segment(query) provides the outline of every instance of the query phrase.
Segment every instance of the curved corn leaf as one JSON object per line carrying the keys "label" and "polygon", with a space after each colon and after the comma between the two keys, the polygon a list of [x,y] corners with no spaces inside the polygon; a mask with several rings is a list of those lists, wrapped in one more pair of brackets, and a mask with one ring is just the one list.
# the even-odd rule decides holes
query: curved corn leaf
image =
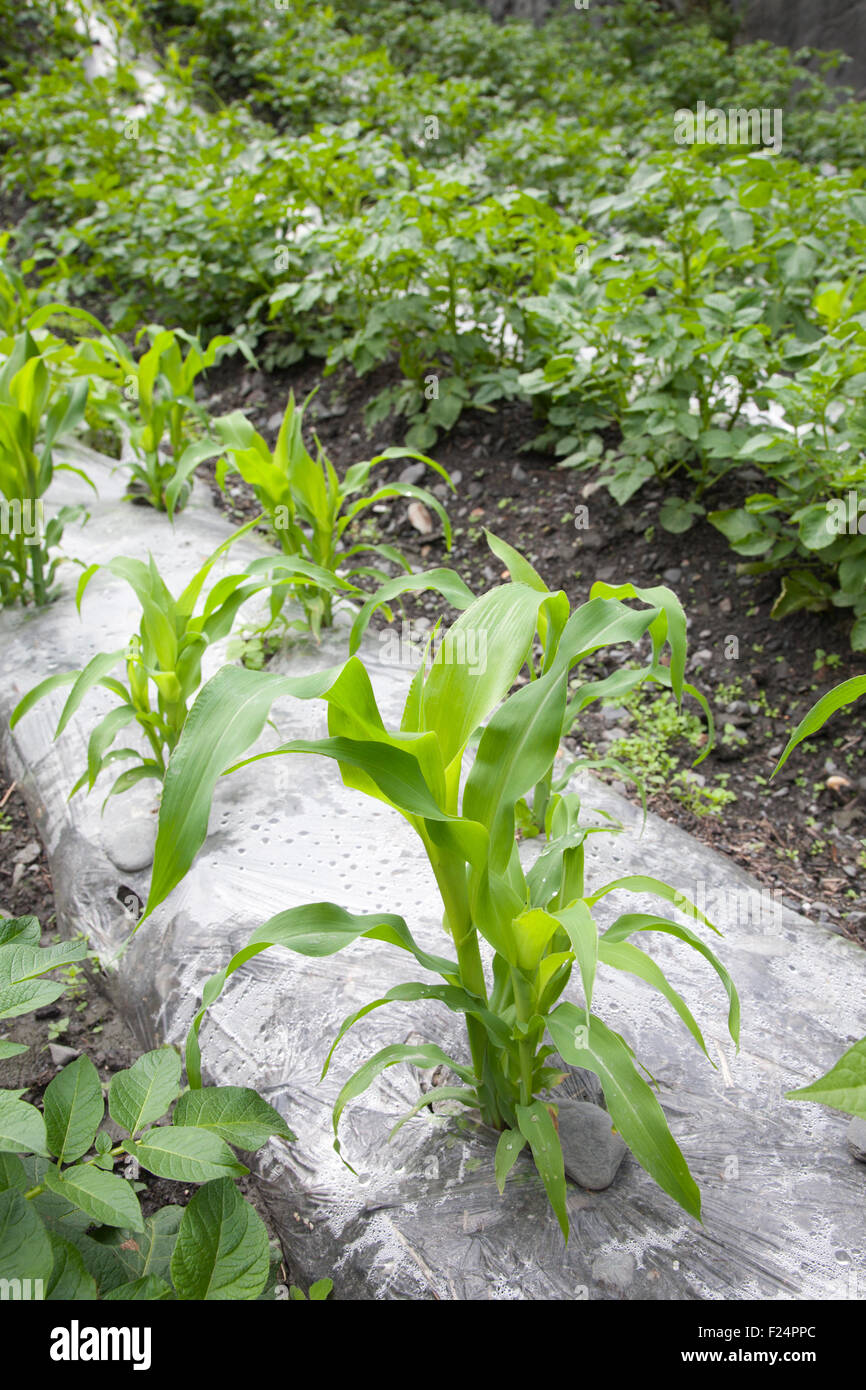
{"label": "curved corn leaf", "polygon": [[773,777],[780,770],[795,747],[805,739],[819,730],[834,713],[844,706],[860,698],[866,693],[866,676],[856,676],[835,687],[815,703],[800,722],[790,736],[788,743],[772,773]]}
{"label": "curved corn leaf", "polygon": [[364,1093],[381,1073],[389,1067],[402,1062],[407,1062],[420,1068],[432,1068],[444,1064],[471,1087],[475,1079],[472,1071],[456,1062],[434,1044],[415,1045],[395,1044],[382,1049],[357,1069],[341,1089],[333,1108],[334,1149],[339,1153],[338,1125],[344,1109],[349,1102]]}
{"label": "curved corn leaf", "polygon": [[599,1018],[571,1004],[563,1003],[547,1016],[546,1023],[554,1043],[565,1062],[591,1070],[599,1077],[612,1121],[635,1157],[655,1181],[689,1213],[699,1219],[701,1211],[700,1193],[683,1156],[670,1131],[664,1114],[655,1095],[636,1069],[631,1052],[621,1037],[606,1027]]}
{"label": "curved corn leaf", "polygon": [[389,580],[367,599],[355,618],[350,634],[349,649],[352,654],[356,651],[372,616],[377,610],[406,593],[423,591],[432,589],[440,593],[450,605],[460,610],[466,610],[475,600],[474,595],[455,572],[445,567],[406,575],[401,575]]}
{"label": "curved corn leaf", "polygon": [[337,952],[361,937],[387,942],[411,953],[420,964],[456,985],[459,981],[458,963],[424,952],[414,940],[403,918],[389,914],[354,915],[332,903],[320,902],[289,909],[273,917],[254,932],[245,947],[235,954],[224,969],[208,979],[202,991],[202,1006],[193,1020],[186,1041],[186,1065],[190,1087],[201,1088],[201,1065],[198,1034],[204,1014],[220,995],[228,978],[249,959],[272,946],[282,946],[308,956],[323,957]]}
{"label": "curved corn leaf", "polygon": [[569,1223],[566,1204],[566,1189],[563,1154],[558,1132],[548,1107],[539,1100],[527,1106],[519,1105],[515,1108],[519,1130],[528,1143],[538,1170],[566,1241],[569,1233]]}
{"label": "curved corn leaf", "polygon": [[626,942],[612,942],[602,937],[598,944],[598,956],[600,963],[615,969],[632,974],[653,986],[668,1000],[713,1066],[700,1029],[684,1000],[670,984],[658,964],[646,953]]}
{"label": "curved corn leaf", "polygon": [[707,960],[722,982],[729,1000],[728,1026],[732,1038],[739,1047],[740,1013],[739,997],[732,977],[713,952],[699,937],[688,928],[667,919],[645,914],[624,914],[618,918],[603,935],[602,940],[614,945],[638,931],[657,931],[669,935],[688,944]]}
{"label": "curved corn leaf", "polygon": [[449,1100],[456,1100],[470,1108],[478,1108],[479,1102],[477,1092],[472,1088],[466,1088],[454,1086],[436,1086],[420,1097],[392,1128],[388,1135],[389,1142],[406,1123],[423,1109],[438,1102]]}

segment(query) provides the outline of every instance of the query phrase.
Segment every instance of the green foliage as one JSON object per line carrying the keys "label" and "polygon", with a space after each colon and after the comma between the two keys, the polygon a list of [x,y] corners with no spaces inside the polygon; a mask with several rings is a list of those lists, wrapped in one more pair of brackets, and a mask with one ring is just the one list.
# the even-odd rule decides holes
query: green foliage
{"label": "green foliage", "polygon": [[[584,659],[608,645],[652,636],[654,673],[666,642],[671,646],[668,682],[681,697],[686,628],[670,592],[605,587],[572,614],[565,593],[552,593],[515,551],[509,554],[514,583],[493,589],[470,604],[445,635],[432,663],[419,669],[410,687],[399,731],[384,726],[365,667],[356,656],[340,667],[300,679],[226,667],[204,687],[167,770],[147,913],[153,910],[183,877],[204,841],[213,789],[220,773],[270,754],[248,756],[276,697],[323,698],[328,704],[328,738],[290,741],[276,752],[315,754],[336,760],[344,781],[398,811],[420,837],[441,893],[446,940],[457,959],[432,955],[419,947],[404,919],[390,914],[354,915],[327,901],[289,909],[266,922],[208,985],[187,1041],[187,1072],[194,1087],[200,1079],[198,1031],[206,1009],[218,996],[229,976],[255,954],[276,944],[318,958],[363,938],[385,941],[408,954],[442,983],[426,980],[399,986],[345,1019],[334,1045],[371,1009],[398,1000],[437,1000],[466,1019],[470,1060],[455,1059],[431,1045],[385,1047],[360,1068],[343,1087],[334,1105],[335,1144],[341,1111],[390,1065],[447,1066],[461,1082],[446,1093],[529,1147],[564,1232],[568,1229],[562,1159],[555,1125],[541,1095],[563,1077],[548,1060],[554,1047],[566,1061],[598,1073],[615,1126],[653,1177],[694,1216],[700,1213],[700,1196],[652,1089],[641,1077],[628,1044],[591,1010],[598,966],[633,972],[660,989],[703,1049],[702,1035],[686,1005],[651,960],[628,941],[634,934],[661,930],[697,950],[717,972],[729,997],[731,1033],[738,1036],[738,1001],[730,977],[699,935],[665,917],[627,911],[600,935],[592,909],[610,891],[656,894],[695,921],[710,925],[690,902],[660,879],[627,875],[589,893],[584,885],[584,841],[578,797],[549,791],[551,770],[563,729],[588,702],[603,695],[608,682],[577,682],[569,697],[569,678]],[[528,873],[522,865],[515,833],[518,803],[539,783],[547,788],[547,846]],[[537,639],[545,654],[530,682],[509,694]],[[577,964],[584,1003],[558,1002]],[[468,774],[461,780],[464,757],[477,729],[483,728]],[[492,971],[485,971],[479,946],[482,937],[494,952]],[[446,1095],[427,1091],[411,1113]],[[625,673],[633,686],[646,674]]]}
{"label": "green foliage", "polygon": [[[367,401],[367,424],[399,414],[410,447],[428,450],[465,410],[528,395],[545,421],[539,440],[567,466],[595,469],[624,506],[651,477],[665,486],[660,524],[680,533],[707,516],[758,571],[771,568],[784,578],[776,615],[833,604],[852,609],[854,647],[866,641],[860,539],[846,535],[813,544],[819,509],[863,480],[861,304],[853,288],[864,258],[863,108],[824,80],[838,60],[759,44],[732,45],[731,12],[716,3],[599,5],[592,19],[569,11],[530,31],[524,23],[497,25],[469,4],[389,5],[386,17],[352,4],[270,7],[229,0],[184,5],[145,4],[123,21],[133,43],[152,42],[162,57],[161,90],[149,93],[146,115],[135,116],[136,78],[123,53],[112,76],[92,77],[83,103],[78,66],[60,61],[5,100],[3,188],[30,201],[16,238],[16,251],[61,298],[111,289],[113,321],[123,328],[155,317],[194,330],[230,331],[269,368],[314,354],[364,373],[393,360],[400,378]],[[721,108],[783,112],[783,153],[721,145],[674,146],[673,115],[711,94]],[[736,506],[719,505],[719,490],[758,468],[765,479]],[[155,499],[164,492],[152,449],[146,469]]]}
{"label": "green foliage", "polygon": [[[852,1046],[824,1076],[806,1086],[787,1093],[787,1099],[818,1102],[866,1119],[866,1037]],[[866,695],[866,676],[858,676],[843,682],[829,691],[815,703],[793,731],[774,771],[774,776],[784,764],[794,749],[824,726],[834,713]]]}
{"label": "green foliage", "polygon": [[664,792],[697,815],[719,814],[723,807],[736,799],[734,793],[726,788],[727,775],[720,773],[709,786],[689,768],[683,768],[681,748],[685,744],[696,756],[694,762],[700,762],[709,750],[706,730],[696,716],[677,707],[673,700],[650,695],[645,688],[630,693],[616,702],[627,713],[628,721],[622,734],[613,745],[614,758],[604,759],[610,769],[620,775],[624,772],[645,789],[656,793]]}
{"label": "green foliage", "polygon": [[[291,392],[273,452],[239,410],[212,422],[226,452],[217,467],[217,480],[222,487],[229,469],[236,470],[253,489],[258,502],[269,519],[283,554],[306,571],[312,582],[302,583],[303,570],[293,591],[304,609],[305,623],[316,635],[333,621],[333,593],[339,585],[338,572],[347,583],[360,576],[385,581],[388,575],[358,557],[374,555],[409,571],[407,560],[391,545],[360,542],[346,545],[347,532],[370,508],[387,499],[401,497],[422,502],[438,514],[450,549],[451,532],[448,517],[440,502],[426,490],[407,483],[389,483],[365,492],[372,471],[377,465],[394,458],[410,457],[419,459],[450,483],[447,473],[431,459],[410,450],[391,448],[371,460],[350,466],[341,480],[316,439],[317,457],[313,460],[302,440],[303,412]],[[272,602],[272,619],[278,615],[284,596],[277,591]],[[266,559],[251,566],[249,573],[274,566]]]}
{"label": "green foliage", "polygon": [[[167,511],[170,517],[185,504],[189,494],[191,477],[197,465],[219,452],[219,445],[207,437],[188,441],[190,416],[206,422],[206,414],[195,404],[195,379],[217,361],[225,348],[238,346],[227,336],[212,338],[205,350],[199,341],[181,329],[167,330],[152,324],[138,333],[137,342],[147,333],[151,343],[136,361],[120,340],[109,337],[85,342],[69,364],[79,375],[113,378],[122,388],[123,401],[108,399],[101,403],[101,417],[121,424],[137,458],[131,465],[130,497],[143,499],[157,509]],[[188,344],[185,358],[182,353],[181,342]]]}
{"label": "green foliage", "polygon": [[[205,596],[201,612],[196,614],[210,570],[235,542],[255,525],[258,517],[237,530],[210,555],[177,599],[170,593],[151,556],[148,563],[125,556],[86,568],[80,578],[76,595],[78,608],[92,576],[104,568],[131,587],[142,608],[141,625],[125,649],[98,654],[82,670],[58,673],[43,680],[18,703],[10,719],[10,729],[42,698],[67,685],[73,685],[60,714],[55,737],[59,736],[94,686],[108,690],[120,702],[96,724],[88,741],[87,768],[70,792],[70,797],[85,786],[91,791],[100,773],[117,762],[133,762],[115,780],[105,800],[149,778],[162,782],[169,755],[179,739],[192,699],[201,684],[201,663],[208,645],[228,635],[240,607],[263,590],[288,584],[286,564],[274,575],[275,561],[254,562],[249,571],[228,575],[214,583]],[[129,747],[113,748],[120,733],[134,725],[145,736],[148,753]],[[122,662],[126,663],[124,681],[110,673]],[[318,583],[328,584],[328,575],[318,574]]]}
{"label": "green foliage", "polygon": [[86,380],[68,386],[59,383],[33,334],[27,328],[0,343],[0,606],[17,602],[47,604],[56,592],[52,587],[59,560],[50,553],[60,542],[65,524],[84,509],[63,507],[45,523],[43,499],[57,470],[81,472],[67,464],[54,464],[54,445],[82,422],[88,389]]}
{"label": "green foliage", "polygon": [[[50,1301],[109,1299],[249,1300],[275,1296],[269,1280],[271,1259],[266,1228],[253,1207],[239,1194],[233,1179],[248,1172],[228,1145],[254,1152],[275,1136],[290,1143],[295,1138],[278,1112],[252,1090],[241,1087],[211,1087],[181,1094],[181,1060],[173,1048],[164,1047],[148,1053],[112,1077],[108,1095],[109,1118],[130,1137],[115,1144],[105,1128],[105,1098],[97,1070],[85,1054],[60,1070],[45,1089],[43,1109],[23,1100],[21,1091],[0,1090],[0,1279],[41,1281],[41,1295]],[[44,973],[85,957],[85,945],[65,943],[42,949],[37,918],[0,919],[0,1018],[19,1016],[59,997],[65,986],[39,979]],[[185,1209],[170,1204],[144,1219],[137,1194],[142,1185],[129,1175],[129,1159],[157,1176],[201,1185]],[[15,1056],[21,1045],[2,1042],[0,1057]],[[173,1107],[170,1123],[159,1123]],[[121,1160],[127,1172],[114,1171]]]}

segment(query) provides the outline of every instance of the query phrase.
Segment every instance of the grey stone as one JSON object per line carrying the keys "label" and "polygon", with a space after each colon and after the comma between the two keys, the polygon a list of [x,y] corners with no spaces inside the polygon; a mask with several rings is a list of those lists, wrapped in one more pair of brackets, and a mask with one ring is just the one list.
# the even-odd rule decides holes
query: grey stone
{"label": "grey stone", "polygon": [[38,840],[34,839],[25,843],[16,853],[13,857],[13,862],[18,865],[27,866],[35,862],[40,857],[41,851],[41,846]]}
{"label": "grey stone", "polygon": [[860,1117],[853,1117],[847,1131],[847,1140],[850,1151],[856,1160],[862,1163],[866,1163],[866,1120]]}
{"label": "grey stone", "polygon": [[80,1050],[66,1046],[52,1043],[48,1045],[48,1049],[52,1062],[57,1066],[61,1067],[76,1059],[80,1054]]}
{"label": "grey stone", "polygon": [[626,1251],[612,1251],[598,1257],[592,1264],[592,1276],[598,1283],[619,1293],[624,1293],[633,1281],[636,1267],[634,1257]]}
{"label": "grey stone", "polygon": [[595,1191],[606,1190],[614,1180],[627,1151],[627,1146],[619,1134],[615,1131],[609,1113],[589,1101],[572,1100],[566,1097],[556,1100],[559,1108],[558,1122],[566,1175],[582,1187]]}
{"label": "grey stone", "polygon": [[409,464],[402,470],[399,476],[399,481],[403,483],[407,483],[411,485],[417,485],[422,482],[427,471],[426,465],[420,461],[416,461]]}
{"label": "grey stone", "polygon": [[121,811],[115,810],[113,817],[105,823],[102,834],[103,849],[117,869],[130,873],[143,871],[152,863],[157,829],[157,815],[139,811],[124,815]]}
{"label": "grey stone", "polygon": [[682,579],[682,569],[675,566],[667,569],[663,573],[663,579],[669,584],[676,584]]}
{"label": "grey stone", "polygon": [[610,705],[605,705],[602,710],[602,718],[605,725],[609,726],[625,724],[631,722],[631,717],[626,709],[620,706]]}
{"label": "grey stone", "polygon": [[526,471],[519,463],[515,463],[512,468],[511,472],[511,476],[514,481],[524,482],[529,480],[529,475]]}

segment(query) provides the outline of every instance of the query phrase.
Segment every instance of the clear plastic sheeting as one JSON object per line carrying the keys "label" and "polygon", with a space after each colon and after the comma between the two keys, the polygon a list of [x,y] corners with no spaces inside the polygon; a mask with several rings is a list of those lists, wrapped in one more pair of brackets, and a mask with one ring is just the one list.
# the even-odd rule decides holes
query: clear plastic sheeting
{"label": "clear plastic sheeting", "polygon": [[[668,938],[653,938],[653,952],[704,1028],[713,1068],[662,999],[635,980],[601,971],[595,1008],[626,1037],[660,1084],[659,1099],[703,1193],[704,1225],[689,1218],[628,1155],[610,1189],[591,1193],[569,1184],[570,1241],[566,1247],[529,1158],[522,1154],[500,1198],[493,1177],[494,1136],[465,1114],[421,1113],[386,1142],[392,1125],[430,1084],[430,1075],[397,1065],[344,1113],[340,1138],[353,1175],[332,1149],[331,1106],[341,1085],[362,1060],[386,1044],[423,1038],[460,1057],[467,1052],[460,1021],[438,1004],[393,1005],[371,1013],[343,1040],[326,1081],[318,1080],[331,1040],[347,1014],[419,972],[412,960],[365,940],[323,961],[272,949],[235,973],[202,1030],[204,1069],[209,1082],[255,1086],[282,1112],[299,1138],[295,1145],[275,1141],[251,1158],[298,1282],[332,1275],[338,1297],[365,1299],[846,1299],[866,1296],[866,1171],[847,1151],[844,1116],[782,1097],[827,1069],[866,1028],[866,956],[856,946],[790,912],[735,866],[651,815],[641,836],[639,811],[605,787],[584,781],[585,804],[619,816],[628,827],[623,836],[591,836],[590,888],[629,871],[665,877],[702,906],[726,935],[716,947],[737,982],[744,1009],[740,1054],[727,1038],[724,995],[709,965]],[[207,977],[222,967],[255,927],[282,908],[328,898],[355,912],[400,912],[428,951],[444,947],[435,885],[419,844],[398,814],[344,787],[332,763],[301,755],[251,765],[218,784],[207,843],[186,880],[134,937],[111,971],[112,993],[145,1047],[167,1040],[181,1046]],[[124,641],[138,621],[133,596],[108,575],[93,580],[79,620],[68,573],[63,597],[46,611],[0,613],[0,738],[3,758],[23,788],[49,853],[61,928],[86,933],[104,964],[117,956],[134,923],[123,902],[147,896],[148,871],[122,874],[104,854],[99,793],[65,800],[84,763],[87,732],[102,710],[89,700],[57,743],[52,740],[62,694],[37,706],[9,735],[7,715],[34,682]],[[67,547],[87,562],[151,550],[170,586],[180,586],[230,529],[198,487],[178,522],[120,501],[121,485],[88,455],[102,495],[85,530],[67,529]],[[324,706],[286,699],[277,703],[261,746],[325,732]],[[411,671],[382,662],[383,646],[370,634],[365,653],[385,720],[398,720]],[[319,648],[303,642],[276,662],[296,675],[343,659],[345,636],[332,632]],[[612,894],[597,909],[605,924],[625,906],[624,894]],[[244,538],[227,565],[261,552],[264,542]],[[78,480],[63,474],[58,500],[77,500]],[[130,814],[121,797],[109,804],[112,819]],[[629,895],[629,907],[647,911],[651,904]],[[569,1093],[585,1094],[574,1076]]]}

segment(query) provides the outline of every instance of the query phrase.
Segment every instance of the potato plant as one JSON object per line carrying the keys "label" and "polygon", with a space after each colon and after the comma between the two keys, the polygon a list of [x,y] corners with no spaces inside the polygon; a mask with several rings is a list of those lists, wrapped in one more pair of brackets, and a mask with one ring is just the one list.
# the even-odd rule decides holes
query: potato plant
{"label": "potato plant", "polygon": [[[274,1137],[290,1142],[295,1137],[279,1113],[253,1090],[236,1086],[183,1089],[179,1053],[167,1046],[143,1054],[128,1068],[114,1073],[108,1091],[108,1115],[126,1137],[116,1142],[104,1127],[106,1100],[96,1067],[85,1053],[63,1067],[47,1085],[41,1110],[15,1090],[0,1090],[0,1278],[45,1300],[249,1300],[274,1296],[273,1259],[264,1222],[238,1190],[235,1179],[249,1172],[232,1150],[255,1151]],[[40,947],[40,924],[35,917],[0,918],[0,1019],[19,1017],[61,996],[65,985],[43,978],[47,973],[84,958],[87,946],[77,942]],[[198,1186],[187,1206],[166,1205],[145,1219],[139,1201],[138,1167],[158,1176]],[[23,1045],[0,1039],[0,1058],[27,1050]],[[160,1123],[171,1110],[170,1124]]]}

